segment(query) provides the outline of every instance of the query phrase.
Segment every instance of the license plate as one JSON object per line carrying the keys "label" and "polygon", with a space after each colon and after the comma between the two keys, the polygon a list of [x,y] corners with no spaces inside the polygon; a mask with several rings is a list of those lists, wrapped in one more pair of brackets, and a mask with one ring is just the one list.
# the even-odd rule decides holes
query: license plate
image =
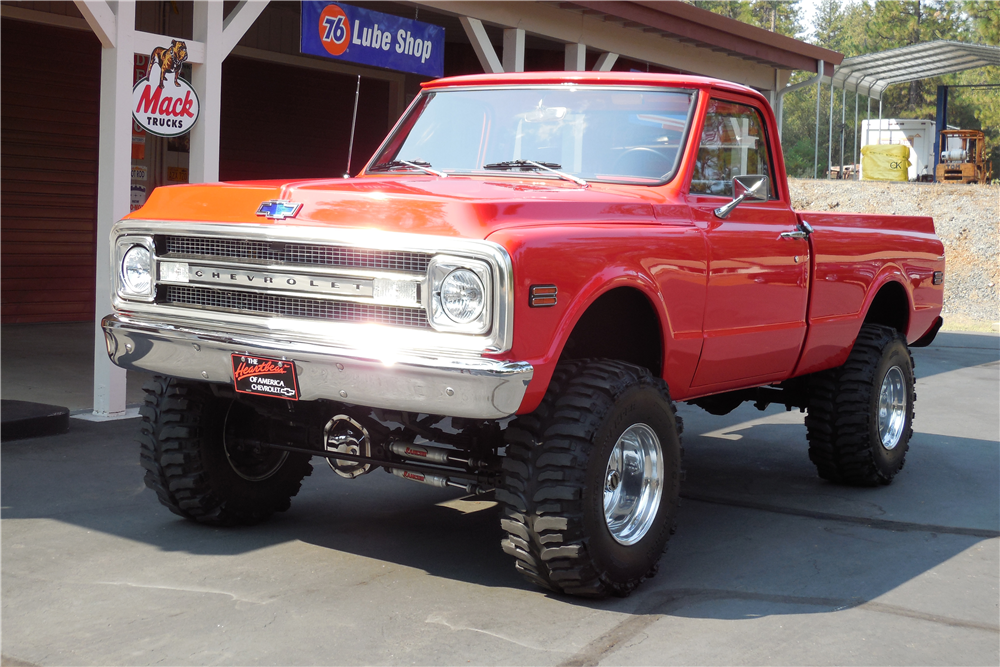
{"label": "license plate", "polygon": [[299,394],[297,384],[295,367],[292,361],[250,356],[234,353],[232,359],[233,375],[237,392],[263,396],[275,397],[290,400],[298,400]]}

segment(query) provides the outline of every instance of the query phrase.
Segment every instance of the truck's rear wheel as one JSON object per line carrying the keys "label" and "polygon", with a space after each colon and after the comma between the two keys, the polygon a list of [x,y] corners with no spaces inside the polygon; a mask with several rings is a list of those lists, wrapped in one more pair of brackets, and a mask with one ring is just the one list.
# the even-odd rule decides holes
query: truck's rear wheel
{"label": "truck's rear wheel", "polygon": [[558,592],[591,597],[628,594],[647,577],[652,576],[675,525],[679,494],[681,453],[680,424],[664,383],[639,366],[613,361],[574,361],[559,365],[543,403],[533,414],[519,417],[508,429],[503,483],[496,496],[504,505],[503,526],[507,534],[502,548],[516,559],[516,569],[530,581]]}
{"label": "truck's rear wheel", "polygon": [[269,518],[272,513],[287,510],[292,497],[298,493],[303,478],[311,473],[310,456],[260,446],[260,417],[248,406],[216,396],[203,384],[155,376],[144,387],[146,398],[140,410],[142,417],[140,437],[142,467],[146,469],[145,484],[156,493],[161,503],[178,515],[203,523],[215,525],[254,524]]}
{"label": "truck's rear wheel", "polygon": [[815,374],[809,381],[810,395],[806,423],[810,458],[816,466],[819,476],[833,482],[857,486],[888,485],[903,467],[911,436],[915,400],[913,362],[904,338],[893,328],[875,325],[864,325],[846,362],[842,366]]}

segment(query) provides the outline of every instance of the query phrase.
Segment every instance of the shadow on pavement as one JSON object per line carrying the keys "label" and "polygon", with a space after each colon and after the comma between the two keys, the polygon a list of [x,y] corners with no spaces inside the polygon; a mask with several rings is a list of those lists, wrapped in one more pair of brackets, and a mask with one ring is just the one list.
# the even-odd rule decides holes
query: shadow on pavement
{"label": "shadow on pavement", "polygon": [[[971,496],[946,498],[945,489],[934,484],[935,460],[915,464],[913,477],[880,489],[845,489],[815,479],[802,448],[781,444],[799,437],[764,430],[742,443],[722,442],[718,447],[741,446],[739,459],[726,458],[714,444],[688,444],[688,484],[684,491],[733,500],[709,503],[687,500],[681,510],[680,526],[655,578],[630,599],[592,602],[563,598],[567,603],[641,614],[669,614],[716,618],[752,618],[775,613],[812,613],[866,603],[946,561],[984,538],[923,530],[889,531],[808,516],[819,507],[848,515],[924,523],[940,522],[938,505],[968,504],[986,490],[996,495],[997,464],[989,458],[980,466],[982,479],[967,491]],[[436,577],[489,587],[528,589],[500,548],[501,533],[497,507],[468,513],[437,505],[456,494],[407,482],[379,472],[352,481],[338,478],[320,461],[314,461],[314,472],[288,512],[263,525],[236,529],[202,527],[171,515],[143,485],[134,436],[137,420],[103,423],[76,422],[69,434],[3,444],[3,520],[50,519],[156,547],[165,552],[234,556],[295,540],[335,551],[418,569]],[[749,498],[793,508],[792,515],[755,511],[738,505]],[[917,495],[925,505],[906,508]],[[949,484],[947,493],[964,493]],[[779,424],[771,429],[797,428]]]}

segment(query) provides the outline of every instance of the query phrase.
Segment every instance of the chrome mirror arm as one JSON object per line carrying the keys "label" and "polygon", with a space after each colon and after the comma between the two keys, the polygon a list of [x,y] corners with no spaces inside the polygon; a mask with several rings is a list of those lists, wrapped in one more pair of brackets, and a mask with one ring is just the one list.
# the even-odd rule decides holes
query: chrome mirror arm
{"label": "chrome mirror arm", "polygon": [[[766,176],[756,181],[753,185],[745,189],[743,193],[725,205],[714,210],[715,216],[720,219],[726,219],[735,208],[749,196],[753,199],[767,199],[766,195],[763,197],[756,197],[761,188],[769,181]],[[733,180],[735,192],[735,184],[740,177],[735,177]],[[768,188],[764,187],[765,192]]]}
{"label": "chrome mirror arm", "polygon": [[715,216],[720,219],[726,219],[737,206],[744,201],[746,194],[745,192],[725,205],[714,210]]}

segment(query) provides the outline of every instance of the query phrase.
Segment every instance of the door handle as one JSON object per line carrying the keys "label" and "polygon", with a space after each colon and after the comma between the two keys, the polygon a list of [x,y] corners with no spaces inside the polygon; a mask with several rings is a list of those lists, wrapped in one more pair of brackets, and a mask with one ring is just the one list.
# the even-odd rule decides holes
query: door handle
{"label": "door handle", "polygon": [[779,239],[804,239],[808,237],[809,233],[805,231],[799,230],[795,230],[797,231],[783,232],[779,235]]}

